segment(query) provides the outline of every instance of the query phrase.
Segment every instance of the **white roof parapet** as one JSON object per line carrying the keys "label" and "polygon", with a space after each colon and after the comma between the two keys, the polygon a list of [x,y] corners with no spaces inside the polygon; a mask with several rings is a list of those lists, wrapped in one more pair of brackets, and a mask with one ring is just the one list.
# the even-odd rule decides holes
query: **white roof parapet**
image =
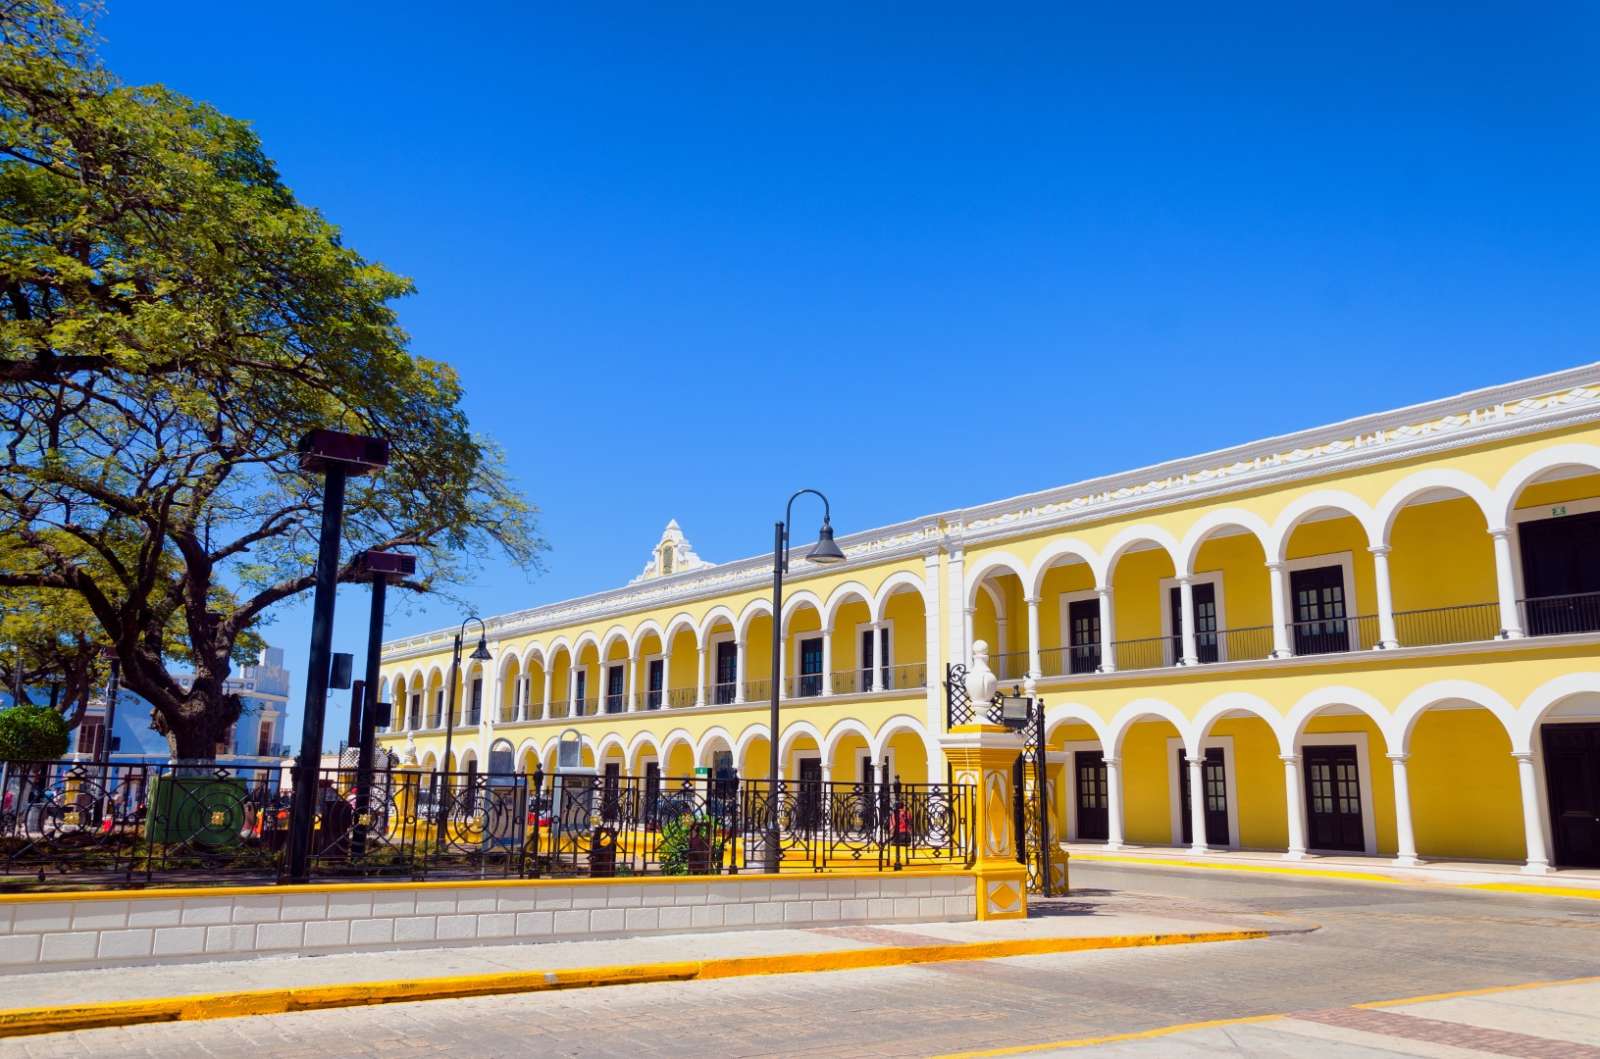
{"label": "white roof parapet", "polygon": [[[844,569],[935,550],[949,541],[972,544],[1300,478],[1600,418],[1600,362],[1574,368],[1028,494],[933,514],[839,538],[847,559]],[[758,586],[770,572],[770,556],[760,556],[636,579],[624,587],[489,618],[486,624],[492,636],[510,636]],[[384,643],[385,661],[424,654],[449,641],[454,629],[442,629]],[[795,570],[796,581],[821,573]]]}

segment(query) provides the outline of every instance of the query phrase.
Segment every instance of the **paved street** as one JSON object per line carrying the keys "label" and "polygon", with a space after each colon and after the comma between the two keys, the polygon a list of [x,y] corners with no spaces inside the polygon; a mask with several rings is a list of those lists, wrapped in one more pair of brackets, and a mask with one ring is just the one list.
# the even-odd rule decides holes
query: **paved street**
{"label": "paved street", "polygon": [[1038,1045],[1140,1032],[1178,1024],[1295,1012],[1304,1016],[1104,1045],[1110,1051],[1269,1054],[1461,1054],[1582,1055],[1585,1045],[1600,1047],[1600,991],[1589,985],[1522,991],[1474,1000],[1446,1000],[1432,1017],[1420,1006],[1352,1010],[1354,1004],[1463,990],[1600,975],[1600,902],[1224,873],[1136,868],[1075,863],[1075,896],[1061,901],[1062,911],[1085,912],[1108,890],[1132,895],[1163,913],[1218,920],[1266,914],[1288,925],[1317,925],[1311,933],[1229,944],[1085,953],[866,971],[620,987],[89,1031],[0,1042],[3,1054],[35,1056],[295,1056],[388,1055],[561,1056],[928,1055]]}

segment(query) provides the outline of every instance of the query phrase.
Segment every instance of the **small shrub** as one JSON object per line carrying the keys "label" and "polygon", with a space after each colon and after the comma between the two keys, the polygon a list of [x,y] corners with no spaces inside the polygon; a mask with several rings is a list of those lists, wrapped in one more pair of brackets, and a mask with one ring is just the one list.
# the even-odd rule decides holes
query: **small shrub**
{"label": "small shrub", "polygon": [[69,731],[62,714],[47,706],[19,705],[0,711],[0,759],[9,762],[46,761],[58,759],[66,753],[69,742]]}

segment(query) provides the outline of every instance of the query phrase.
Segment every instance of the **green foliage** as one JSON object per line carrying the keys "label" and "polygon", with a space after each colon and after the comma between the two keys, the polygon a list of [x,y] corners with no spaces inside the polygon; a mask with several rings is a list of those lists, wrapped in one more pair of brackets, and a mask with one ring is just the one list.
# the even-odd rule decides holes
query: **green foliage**
{"label": "green foliage", "polygon": [[69,744],[68,729],[60,713],[45,706],[17,705],[0,711],[0,760],[8,762],[54,760],[64,755]]}
{"label": "green foliage", "polygon": [[658,858],[662,875],[704,874],[720,862],[723,849],[723,840],[717,836],[712,821],[686,813],[663,820],[658,848]]}
{"label": "green foliage", "polygon": [[[391,438],[391,465],[381,477],[352,479],[346,497],[342,577],[355,553],[366,548],[402,549],[419,556],[415,591],[442,591],[467,579],[474,563],[493,550],[532,570],[541,550],[532,508],[511,485],[498,448],[469,430],[459,380],[449,365],[411,353],[391,302],[412,292],[411,282],[360,256],[319,212],[295,199],[248,124],[160,86],[126,86],[97,63],[90,30],[76,10],[48,0],[0,4],[0,425],[9,446],[0,456],[0,539],[14,544],[0,586],[74,594],[122,660],[124,684],[153,703],[160,726],[180,757],[207,757],[240,708],[222,684],[269,608],[312,587],[321,482],[298,467],[297,442],[311,428],[327,427]],[[167,673],[174,659],[195,674],[185,687]]]}

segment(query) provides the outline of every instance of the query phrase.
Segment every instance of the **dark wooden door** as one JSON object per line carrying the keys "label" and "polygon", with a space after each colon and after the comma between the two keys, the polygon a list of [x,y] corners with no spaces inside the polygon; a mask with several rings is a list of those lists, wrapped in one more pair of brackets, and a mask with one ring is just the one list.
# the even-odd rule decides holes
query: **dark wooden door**
{"label": "dark wooden door", "polygon": [[822,773],[821,760],[817,758],[807,758],[799,760],[799,780],[797,821],[801,828],[808,831],[816,829],[820,820],[822,789]]}
{"label": "dark wooden door", "polygon": [[1290,579],[1295,653],[1300,655],[1348,651],[1351,647],[1346,619],[1348,615],[1342,566],[1334,565],[1290,572]]}
{"label": "dark wooden door", "polygon": [[626,671],[625,666],[620,665],[608,666],[606,678],[607,683],[605,708],[607,713],[619,713],[624,712],[626,705],[624,698]]}
{"label": "dark wooden door", "polygon": [[1556,864],[1560,867],[1600,867],[1600,724],[1544,724],[1541,730]]}
{"label": "dark wooden door", "polygon": [[1075,784],[1076,837],[1078,841],[1108,840],[1108,794],[1107,773],[1102,750],[1090,751],[1075,751],[1074,756]]}
{"label": "dark wooden door", "polygon": [[1101,629],[1099,603],[1096,598],[1071,602],[1068,608],[1069,630],[1069,673],[1089,673],[1098,671],[1101,664]]}
{"label": "dark wooden door", "polygon": [[664,691],[665,664],[663,659],[653,659],[648,664],[646,703],[646,708],[654,710],[661,708]]}
{"label": "dark wooden door", "polygon": [[645,815],[646,822],[650,824],[660,823],[657,819],[657,810],[661,785],[660,763],[651,761],[646,764],[644,783]]}
{"label": "dark wooden door", "polygon": [[822,694],[823,679],[822,640],[819,636],[802,640],[800,646],[800,671],[799,692],[800,696],[818,696]]}
{"label": "dark wooden door", "polygon": [[[1203,767],[1203,787],[1206,840],[1206,845],[1226,847],[1230,843],[1224,750],[1218,746],[1205,749]],[[1182,840],[1185,845],[1192,843],[1191,784],[1186,752],[1181,746],[1177,751],[1182,821]]]}
{"label": "dark wooden door", "polygon": [[1524,522],[1518,526],[1526,604],[1527,632],[1535,635],[1585,632],[1600,629],[1600,511]]}
{"label": "dark wooden door", "polygon": [[[1209,663],[1218,661],[1218,627],[1215,583],[1205,582],[1192,585],[1193,604],[1195,613],[1195,630],[1196,652],[1199,663]],[[1173,632],[1172,655],[1174,659],[1182,659],[1183,620],[1181,602],[1181,588],[1174,587],[1169,590],[1170,626]]]}
{"label": "dark wooden door", "polygon": [[718,643],[716,650],[713,701],[717,704],[728,704],[734,702],[737,671],[737,645],[731,641]]}
{"label": "dark wooden door", "polygon": [[1303,751],[1308,843],[1311,849],[1365,852],[1358,757],[1354,746],[1306,746]]}

